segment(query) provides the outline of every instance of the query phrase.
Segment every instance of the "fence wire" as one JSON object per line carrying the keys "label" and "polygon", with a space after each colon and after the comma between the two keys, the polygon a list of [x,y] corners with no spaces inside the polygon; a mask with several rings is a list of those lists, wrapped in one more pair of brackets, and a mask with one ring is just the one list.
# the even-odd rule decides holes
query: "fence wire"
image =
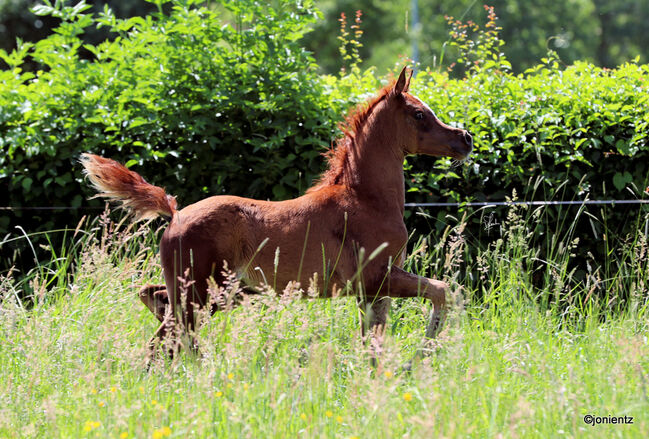
{"label": "fence wire", "polygon": [[[517,206],[521,205],[530,206],[541,206],[606,205],[638,205],[649,204],[649,199],[627,199],[625,200],[586,200],[564,201],[497,201],[491,202],[487,201],[483,202],[434,202],[412,203],[405,203],[404,206],[408,208],[425,207],[487,207],[510,206]],[[102,210],[106,207],[92,206],[0,206],[0,211],[39,210]]]}

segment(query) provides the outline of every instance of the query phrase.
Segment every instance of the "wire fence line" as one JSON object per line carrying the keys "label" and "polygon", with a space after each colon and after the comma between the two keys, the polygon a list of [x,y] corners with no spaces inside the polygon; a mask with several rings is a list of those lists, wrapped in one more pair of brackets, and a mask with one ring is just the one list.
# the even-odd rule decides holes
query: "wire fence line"
{"label": "wire fence line", "polygon": [[0,206],[0,211],[7,211],[30,210],[101,210],[105,209],[104,207],[94,206]]}
{"label": "wire fence line", "polygon": [[487,207],[510,206],[548,206],[599,205],[613,205],[617,204],[636,205],[649,204],[649,199],[643,200],[636,199],[634,200],[592,200],[570,201],[511,201],[489,202],[441,202],[419,203],[405,203],[404,207]]}
{"label": "wire fence line", "polygon": [[[640,205],[649,204],[649,199],[626,199],[624,200],[587,200],[565,201],[521,201],[467,202],[433,202],[411,203],[405,203],[405,207],[409,208],[424,207],[487,207],[510,206],[517,206],[521,205],[528,206],[552,206],[597,205]],[[102,210],[106,207],[94,206],[0,206],[0,211],[37,210]]]}

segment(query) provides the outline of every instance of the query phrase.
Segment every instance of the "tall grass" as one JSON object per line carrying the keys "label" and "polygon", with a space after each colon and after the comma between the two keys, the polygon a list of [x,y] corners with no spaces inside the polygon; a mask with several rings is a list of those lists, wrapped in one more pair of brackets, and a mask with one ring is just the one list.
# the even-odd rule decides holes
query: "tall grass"
{"label": "tall grass", "polygon": [[[286,292],[268,293],[233,310],[206,319],[198,334],[200,353],[183,352],[172,361],[159,356],[148,371],[145,366],[146,344],[158,323],[136,297],[137,285],[162,279],[154,254],[158,235],[148,224],[140,227],[110,221],[107,213],[91,225],[68,232],[75,237],[63,249],[50,249],[53,256],[22,278],[0,277],[0,437],[390,437],[646,437],[649,430],[649,367],[648,316],[649,262],[645,216],[639,219],[637,234],[616,244],[609,260],[584,268],[588,276],[577,279],[571,264],[580,247],[567,232],[555,231],[545,256],[541,259],[533,233],[535,221],[544,211],[512,207],[494,242],[483,249],[463,233],[463,219],[451,223],[441,236],[416,239],[405,267],[423,275],[444,278],[452,285],[451,304],[445,328],[434,341],[422,340],[429,303],[416,299],[394,301],[377,367],[369,366],[374,347],[360,338],[358,308],[352,298],[294,300],[301,292],[295,284]],[[633,425],[588,425],[582,420],[585,415],[633,417]]]}

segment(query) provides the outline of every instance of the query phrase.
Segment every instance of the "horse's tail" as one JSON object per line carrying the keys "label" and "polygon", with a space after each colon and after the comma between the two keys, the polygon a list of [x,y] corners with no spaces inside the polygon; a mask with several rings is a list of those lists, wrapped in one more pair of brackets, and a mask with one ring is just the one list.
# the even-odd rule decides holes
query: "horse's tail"
{"label": "horse's tail", "polygon": [[131,171],[121,164],[113,160],[91,154],[84,153],[80,156],[80,161],[84,168],[84,172],[98,192],[100,196],[120,201],[123,207],[132,211],[137,219],[154,218],[160,215],[172,218],[176,211],[177,205],[175,197],[166,194],[165,189],[147,183],[140,175],[135,172]]}

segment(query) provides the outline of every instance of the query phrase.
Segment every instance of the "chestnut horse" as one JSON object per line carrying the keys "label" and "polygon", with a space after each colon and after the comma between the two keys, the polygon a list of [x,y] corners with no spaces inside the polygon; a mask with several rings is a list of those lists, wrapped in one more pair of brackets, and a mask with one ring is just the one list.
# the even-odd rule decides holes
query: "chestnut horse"
{"label": "chestnut horse", "polygon": [[[433,303],[433,309],[427,335],[432,336],[441,325],[447,285],[441,281],[422,277],[402,270],[408,233],[403,220],[405,196],[403,168],[404,155],[423,154],[463,159],[472,151],[472,138],[467,131],[451,127],[441,122],[426,104],[408,92],[412,72],[404,68],[397,80],[380,91],[376,97],[350,114],[343,126],[345,134],[329,154],[328,167],[318,182],[299,198],[277,202],[256,200],[232,196],[213,196],[177,211],[175,198],[165,193],[164,189],[149,184],[138,174],[112,160],[85,153],[81,158],[86,174],[101,196],[119,200],[140,218],[149,218],[161,215],[171,218],[160,244],[160,256],[166,285],[151,285],[141,288],[140,298],[162,322],[152,342],[165,338],[181,318],[184,330],[193,331],[196,322],[195,311],[204,306],[210,306],[213,313],[217,307],[209,301],[208,278],[219,284],[224,280],[224,262],[251,289],[263,283],[273,285],[280,291],[292,280],[304,285],[315,276],[321,297],[329,297],[351,283],[350,293],[357,294],[362,311],[370,307],[370,327],[379,328],[384,325],[389,304],[388,297],[425,297]],[[172,312],[164,315],[167,303]],[[365,251],[373,256],[363,258]],[[187,275],[192,286],[187,288]]]}

